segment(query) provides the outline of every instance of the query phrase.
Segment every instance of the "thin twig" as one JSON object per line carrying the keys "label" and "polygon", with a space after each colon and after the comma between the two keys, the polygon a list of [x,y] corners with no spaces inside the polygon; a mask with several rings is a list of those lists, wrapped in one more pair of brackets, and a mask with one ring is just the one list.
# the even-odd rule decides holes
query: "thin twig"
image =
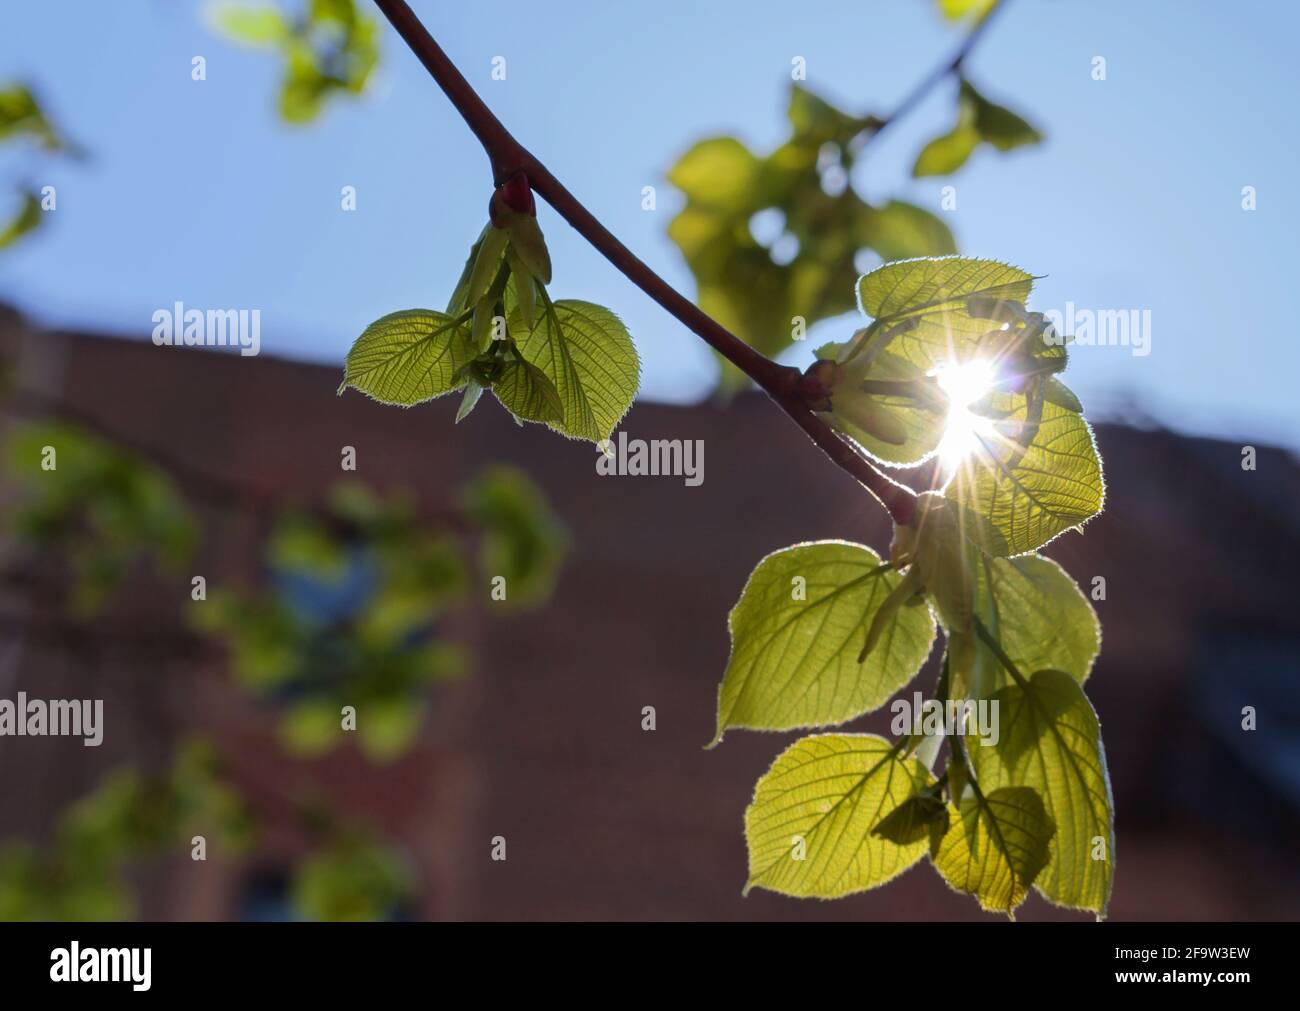
{"label": "thin twig", "polygon": [[1006,0],[997,0],[975,23],[951,57],[936,68],[913,88],[888,116],[875,121],[865,137],[867,142],[874,140],[890,126],[905,117],[924,101],[931,91],[951,76],[959,74],[966,60],[987,27]]}
{"label": "thin twig", "polygon": [[491,163],[494,181],[498,186],[522,171],[533,189],[617,269],[678,320],[749,377],[777,403],[832,461],[845,470],[876,496],[897,523],[909,523],[915,508],[915,492],[884,474],[851,445],[843,440],[808,404],[802,375],[797,369],[775,363],[738,338],[665,281],[612,234],[533,154],[521,145],[489,109],[403,0],[375,0],[376,4],[438,84],[485,149]]}

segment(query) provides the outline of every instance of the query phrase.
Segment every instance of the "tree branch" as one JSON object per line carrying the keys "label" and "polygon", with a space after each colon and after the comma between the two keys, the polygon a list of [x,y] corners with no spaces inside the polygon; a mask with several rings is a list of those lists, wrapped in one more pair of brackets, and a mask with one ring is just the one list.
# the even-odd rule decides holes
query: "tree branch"
{"label": "tree branch", "polygon": [[951,57],[935,69],[912,89],[888,116],[877,121],[868,131],[866,141],[872,141],[893,124],[905,117],[923,101],[931,91],[950,76],[960,73],[965,61],[987,27],[1006,0],[996,0],[993,4],[980,16]]}
{"label": "tree branch", "polygon": [[808,405],[802,374],[797,369],[775,363],[738,338],[666,282],[615,237],[533,154],[521,145],[489,109],[403,0],[375,0],[376,4],[438,84],[481,143],[490,159],[495,183],[499,186],[522,171],[533,189],[617,269],[678,320],[748,376],[773,399],[831,460],[855,478],[879,500],[897,523],[909,523],[915,508],[915,492],[884,474],[839,435]]}

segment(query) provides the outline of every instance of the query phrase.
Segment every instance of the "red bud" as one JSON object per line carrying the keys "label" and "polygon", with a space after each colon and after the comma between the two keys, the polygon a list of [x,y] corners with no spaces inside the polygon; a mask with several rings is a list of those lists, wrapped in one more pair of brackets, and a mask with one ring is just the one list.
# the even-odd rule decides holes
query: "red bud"
{"label": "red bud", "polygon": [[506,205],[517,213],[536,217],[536,204],[526,174],[519,170],[498,188],[497,192]]}

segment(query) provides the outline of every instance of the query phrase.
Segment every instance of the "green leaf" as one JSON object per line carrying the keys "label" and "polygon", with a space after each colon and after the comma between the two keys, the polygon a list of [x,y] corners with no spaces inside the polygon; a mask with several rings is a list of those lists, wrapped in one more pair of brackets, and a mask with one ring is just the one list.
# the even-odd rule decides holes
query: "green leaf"
{"label": "green leaf", "polygon": [[[1003,651],[1023,670],[1055,669],[1065,671],[1082,684],[1087,678],[1100,648],[1101,629],[1095,613],[1085,594],[1056,562],[1040,555],[1025,555],[1017,557],[985,559],[980,579],[976,607],[983,622],[997,638]],[[1003,671],[995,683],[999,687],[1007,683],[1008,677]],[[1002,670],[990,657],[992,667]]]}
{"label": "green leaf", "polygon": [[941,798],[930,793],[909,798],[884,818],[871,830],[872,834],[901,845],[905,845],[928,839],[932,853],[937,851],[938,845],[950,828],[950,815],[947,807]]}
{"label": "green leaf", "polygon": [[518,418],[529,421],[556,424],[562,423],[565,415],[564,406],[554,385],[541,369],[527,361],[519,358],[512,358],[505,362],[498,377],[492,384],[493,393],[506,409]]}
{"label": "green leaf", "polygon": [[932,858],[939,873],[956,890],[974,895],[983,909],[1009,913],[1022,903],[1029,889],[1049,860],[1049,844],[1055,833],[1055,826],[1046,812],[1042,799],[1033,789],[1025,787],[1004,787],[985,794],[972,791],[957,808],[950,808],[950,829],[943,838]]}
{"label": "green leaf", "polygon": [[286,712],[280,723],[279,732],[284,747],[292,754],[309,757],[320,755],[328,751],[345,736],[341,726],[340,708],[331,700],[312,700],[296,703]]}
{"label": "green leaf", "polygon": [[432,310],[416,309],[396,312],[383,317],[367,327],[348,353],[340,393],[350,386],[383,403],[410,406],[461,389],[467,380],[457,372],[478,354],[471,341],[467,321]]}
{"label": "green leaf", "polygon": [[67,147],[43,111],[31,90],[24,86],[15,84],[0,88],[0,141],[26,133],[46,150],[59,150]]}
{"label": "green leaf", "polygon": [[[920,367],[900,356],[888,351],[881,351],[872,359],[863,358],[866,367],[848,369],[841,382],[837,380],[831,393],[830,423],[860,445],[867,453],[888,466],[914,466],[926,460],[936,451],[944,435],[948,411],[943,398],[922,395],[934,387]],[[861,384],[882,381],[911,385],[916,393],[866,393]],[[893,430],[890,441],[865,428],[861,421],[874,417],[878,423],[883,414]],[[818,357],[832,359],[844,351],[847,346],[831,344],[816,350]],[[866,406],[866,417],[854,419]]]}
{"label": "green leaf", "polygon": [[980,142],[980,134],[973,126],[963,125],[930,141],[920,152],[912,169],[913,177],[951,174],[963,166]]}
{"label": "green leaf", "polygon": [[999,536],[999,544],[983,546],[992,553],[1014,555],[1034,551],[1065,531],[1078,527],[1101,511],[1104,501],[1104,479],[1091,428],[1079,414],[1048,402],[1042,405],[1042,417],[1027,448],[1020,443],[1027,406],[1023,400],[1001,420],[973,430],[973,451],[957,465],[943,493],[989,523]]}
{"label": "green leaf", "polygon": [[1039,143],[1042,138],[1040,133],[1030,124],[1014,112],[989,100],[979,93],[967,82],[963,82],[963,88],[968,100],[973,103],[975,127],[982,139],[1001,151],[1005,152],[1020,146]]}
{"label": "green leaf", "polygon": [[369,760],[379,763],[393,762],[406,751],[416,736],[424,717],[424,705],[420,699],[403,695],[391,698],[370,700],[359,713],[357,731],[359,747]]}
{"label": "green leaf", "polygon": [[455,422],[458,423],[466,418],[472,411],[477,404],[485,388],[472,378],[467,384],[462,400],[456,415]]}
{"label": "green leaf", "polygon": [[498,575],[505,579],[506,599],[493,606],[524,607],[540,603],[550,594],[567,550],[567,536],[563,525],[550,508],[543,492],[524,472],[512,467],[498,465],[483,469],[463,490],[462,501],[465,511],[480,527],[480,569],[486,581]]}
{"label": "green leaf", "polygon": [[406,862],[396,852],[379,846],[360,836],[348,835],[330,842],[298,864],[292,887],[293,902],[298,911],[309,919],[328,921],[369,921],[391,917],[411,893],[414,883]]}
{"label": "green leaf", "polygon": [[755,187],[759,184],[762,163],[741,142],[731,137],[720,137],[700,141],[687,151],[668,173],[668,181],[681,190],[690,201],[712,209],[740,213],[753,205]]}
{"label": "green leaf", "polygon": [[937,0],[941,13],[947,18],[954,21],[958,21],[968,18],[980,18],[986,15],[998,0]]}
{"label": "green leaf", "polygon": [[[767,355],[776,356],[793,342],[797,316],[804,328],[853,309],[854,254],[872,247],[885,259],[952,252],[955,247],[947,225],[923,210],[895,201],[878,208],[866,204],[850,186],[841,188],[856,159],[855,138],[869,128],[873,119],[848,115],[796,83],[790,94],[790,137],[764,158],[755,154],[733,137],[711,138],[692,147],[669,173],[669,179],[684,192],[688,202],[669,225],[669,235],[681,250],[698,284],[697,304],[720,323]],[[751,219],[761,211],[783,219],[781,246],[758,241],[751,230]],[[721,390],[731,394],[750,381],[722,359]]]}
{"label": "green leaf", "polygon": [[523,358],[540,370],[555,389],[563,409],[562,420],[548,422],[553,429],[571,437],[598,442],[608,438],[633,402],[639,382],[639,360],[630,336],[619,318],[606,308],[579,300],[550,301],[543,291],[543,310],[533,330],[526,330],[512,288],[507,291],[507,328]]}
{"label": "green leaf", "polygon": [[719,690],[716,744],[729,727],[780,730],[841,723],[878,707],[914,677],[929,653],[936,632],[933,617],[925,606],[896,608],[878,646],[862,663],[857,660],[869,625],[879,607],[902,580],[870,548],[839,541],[825,541],[796,545],[770,554],[756,566],[728,620],[733,650]]}
{"label": "green leaf", "polygon": [[922,150],[913,168],[914,177],[950,174],[961,167],[980,143],[987,143],[1004,152],[1023,145],[1038,143],[1042,137],[1035,128],[1014,112],[985,98],[968,81],[962,80],[958,96],[957,122],[951,131],[934,139]]}
{"label": "green leaf", "polygon": [[239,4],[220,4],[211,10],[210,21],[217,30],[233,40],[255,46],[275,45],[286,39],[292,28],[282,13],[273,7],[250,6]]}
{"label": "green leaf", "polygon": [[33,231],[43,223],[40,197],[32,192],[24,192],[19,209],[0,230],[0,249],[7,247],[23,236]]}
{"label": "green leaf", "polygon": [[902,846],[871,831],[905,801],[934,783],[929,771],[914,758],[900,758],[895,747],[875,735],[811,735],[788,747],[756,785],[754,798],[744,814],[750,873],[745,891],[756,886],[794,897],[834,898],[877,887],[899,875],[923,857],[927,843],[922,839]]}
{"label": "green leaf", "polygon": [[863,312],[879,321],[894,322],[912,317],[919,317],[918,330],[927,324],[938,328],[951,321],[966,321],[963,329],[981,337],[993,328],[988,321],[972,317],[965,304],[972,294],[1026,302],[1034,285],[1034,276],[998,260],[980,260],[967,256],[938,256],[922,260],[910,260],[880,266],[858,281],[858,302]]}
{"label": "green leaf", "polygon": [[1074,677],[1062,671],[1040,670],[1025,683],[1008,686],[992,696],[1000,708],[1001,739],[996,747],[974,746],[968,750],[981,788],[989,791],[1007,787],[1028,787],[1038,792],[1057,831],[1050,844],[1050,860],[1034,885],[1053,903],[1105,914],[1111,893],[1115,850],[1113,818],[1114,806],[1097,716]]}
{"label": "green leaf", "polygon": [[864,215],[859,232],[860,242],[873,249],[887,262],[921,256],[951,254],[956,252],[956,243],[946,223],[928,211],[906,202],[892,200],[879,208],[874,208]]}

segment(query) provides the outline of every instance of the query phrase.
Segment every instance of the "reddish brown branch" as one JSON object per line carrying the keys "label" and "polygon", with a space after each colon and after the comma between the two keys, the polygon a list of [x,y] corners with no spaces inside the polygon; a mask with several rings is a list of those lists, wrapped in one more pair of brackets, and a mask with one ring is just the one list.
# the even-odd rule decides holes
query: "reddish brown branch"
{"label": "reddish brown branch", "polygon": [[898,523],[908,523],[914,510],[915,493],[885,475],[826,424],[801,395],[802,377],[799,370],[775,363],[738,338],[665,281],[610,232],[533,154],[521,145],[489,109],[403,0],[375,0],[376,4],[438,84],[481,143],[490,159],[495,183],[500,185],[522,170],[535,190],[582,236],[632,282],[762,388],[831,459],[873,493]]}

